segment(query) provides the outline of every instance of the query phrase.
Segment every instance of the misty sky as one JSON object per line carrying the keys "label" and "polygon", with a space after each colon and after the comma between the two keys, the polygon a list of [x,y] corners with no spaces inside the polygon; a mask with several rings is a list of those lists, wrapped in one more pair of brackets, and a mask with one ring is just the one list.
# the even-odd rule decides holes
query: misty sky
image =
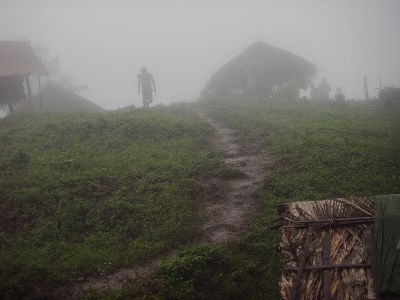
{"label": "misty sky", "polygon": [[221,1],[159,0],[132,1],[38,0],[0,0],[0,40],[11,40],[27,38],[34,44],[38,44],[48,48],[53,56],[59,57],[63,72],[72,75],[76,84],[87,84],[89,90],[82,95],[108,109],[112,109],[133,104],[140,105],[141,100],[137,92],[137,75],[141,66],[146,66],[155,78],[158,88],[155,104],[196,99],[210,76],[224,64],[252,43],[260,40],[299,55],[318,65],[321,69],[320,76],[325,76],[333,89],[341,85],[348,98],[363,98],[362,75],[368,75],[370,95],[375,95],[379,76],[385,85],[400,85],[400,0],[337,0],[271,1],[263,0]]}

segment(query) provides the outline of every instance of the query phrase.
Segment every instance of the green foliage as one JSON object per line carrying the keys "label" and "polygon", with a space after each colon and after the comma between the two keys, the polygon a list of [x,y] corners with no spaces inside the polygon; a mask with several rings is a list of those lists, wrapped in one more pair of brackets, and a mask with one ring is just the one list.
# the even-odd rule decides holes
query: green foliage
{"label": "green foliage", "polygon": [[[267,268],[261,264],[257,264],[246,252],[251,252],[254,247],[249,247],[244,243],[235,243],[230,245],[235,251],[223,246],[201,246],[188,249],[182,252],[177,256],[165,262],[161,265],[159,279],[162,284],[161,292],[170,298],[175,299],[209,299],[211,294],[213,298],[224,299],[244,299],[250,292],[249,287],[254,283],[252,278],[260,275],[259,282],[263,281],[262,273]],[[267,293],[267,289],[257,291],[257,293],[265,297]],[[242,251],[243,255],[237,256]]]}
{"label": "green foliage", "polygon": [[[249,243],[249,236],[241,241],[235,242],[228,245],[214,245],[192,246],[182,251],[176,256],[162,263],[158,272],[150,278],[134,282],[119,290],[110,290],[103,292],[90,291],[85,295],[85,299],[131,299],[135,298],[156,299],[162,298],[171,299],[248,299],[249,295],[254,299],[267,299],[276,295],[274,282],[269,282],[268,275],[279,273],[277,267],[279,261],[272,265],[267,261],[271,253],[271,249],[260,243]],[[256,285],[257,290],[253,290]]]}
{"label": "green foliage", "polygon": [[10,297],[18,297],[35,285],[50,285],[96,273],[103,274],[122,266],[131,266],[194,239],[199,221],[200,196],[193,197],[195,186],[192,174],[209,172],[218,164],[218,157],[209,146],[210,128],[196,119],[181,106],[170,109],[163,108],[123,114],[93,115],[56,115],[7,118],[0,121],[0,262],[0,294]]}

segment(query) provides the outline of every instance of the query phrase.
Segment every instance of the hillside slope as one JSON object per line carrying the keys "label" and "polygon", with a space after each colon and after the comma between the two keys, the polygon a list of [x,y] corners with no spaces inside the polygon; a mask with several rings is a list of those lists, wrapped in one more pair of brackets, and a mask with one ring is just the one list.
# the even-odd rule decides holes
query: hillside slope
{"label": "hillside slope", "polygon": [[120,267],[131,266],[167,251],[191,240],[197,232],[201,202],[194,176],[215,170],[218,159],[209,144],[211,129],[183,110],[165,108],[124,114],[92,115],[55,115],[6,118],[0,121],[0,242],[0,295],[4,298],[19,298],[41,290],[45,294],[52,287],[93,274],[104,274]]}
{"label": "hillside slope", "polygon": [[146,278],[137,278],[116,289],[87,291],[83,298],[128,299],[141,298],[196,299],[276,299],[281,268],[280,256],[277,250],[278,232],[270,229],[276,216],[275,204],[281,202],[322,199],[330,197],[363,196],[400,192],[400,139],[400,112],[372,102],[321,103],[308,101],[288,101],[280,99],[261,100],[237,98],[206,99],[189,108],[205,112],[222,127],[215,132],[230,130],[229,139],[235,139],[227,147],[234,147],[241,156],[271,153],[275,159],[274,168],[264,169],[264,189],[257,192],[257,215],[245,232],[240,232],[240,238],[217,244],[196,244],[201,225],[205,198],[213,194],[198,188],[216,175],[223,177],[241,176],[221,163],[221,157],[212,146],[213,130],[189,111],[179,106],[104,115],[75,115],[15,118],[0,120],[0,190],[0,225],[0,293],[10,298],[28,295],[34,290],[45,290],[73,280],[111,273],[121,267],[128,267],[178,248],[177,254],[164,260],[155,273]]}
{"label": "hillside slope", "polygon": [[330,197],[363,196],[396,193],[400,193],[400,139],[400,111],[388,108],[373,102],[322,103],[307,101],[287,101],[280,99],[261,100],[245,99],[239,98],[219,98],[204,100],[198,104],[197,109],[206,111],[215,119],[223,124],[240,132],[242,145],[248,145],[242,151],[272,152],[276,160],[273,168],[265,171],[264,190],[258,194],[259,214],[247,231],[239,239],[225,244],[188,247],[173,257],[162,263],[159,272],[146,279],[129,284],[122,289],[88,293],[88,297],[107,299],[158,298],[162,297],[170,299],[278,299],[278,282],[281,272],[281,257],[278,251],[279,232],[270,228],[274,225],[273,220],[277,218],[275,204],[281,202],[324,199]]}

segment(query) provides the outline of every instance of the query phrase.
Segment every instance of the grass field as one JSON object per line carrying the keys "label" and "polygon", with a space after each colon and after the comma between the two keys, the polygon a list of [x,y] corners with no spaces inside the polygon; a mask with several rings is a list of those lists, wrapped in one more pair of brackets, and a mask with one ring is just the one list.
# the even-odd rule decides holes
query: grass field
{"label": "grass field", "polygon": [[273,170],[266,170],[264,190],[259,194],[258,198],[261,208],[259,215],[241,239],[224,245],[213,246],[189,247],[161,265],[160,271],[149,279],[134,283],[125,289],[98,294],[93,292],[86,295],[89,300],[101,297],[108,299],[153,298],[182,299],[277,299],[281,264],[278,249],[279,231],[271,230],[272,220],[276,217],[275,204],[282,202],[323,199],[330,197],[357,196],[396,193],[400,193],[400,111],[396,109],[389,109],[373,102],[322,103],[302,101],[234,99],[206,99],[199,105],[228,126],[239,130],[244,144],[256,141],[261,144],[260,150],[266,150],[275,156],[276,162]]}
{"label": "grass field", "polygon": [[328,197],[371,195],[400,192],[399,168],[400,164],[400,109],[391,109],[372,102],[316,103],[309,101],[285,101],[277,99],[266,101],[231,99],[229,100],[209,101],[207,105],[211,108],[214,116],[233,128],[239,129],[242,134],[244,142],[261,141],[266,149],[278,158],[278,163],[266,181],[269,192],[277,198],[292,200],[319,199]]}
{"label": "grass field", "polygon": [[[190,241],[195,236],[201,213],[201,193],[196,192],[195,176],[212,172],[221,177],[232,175],[221,165],[219,155],[210,145],[211,130],[183,108],[176,107],[99,116],[89,115],[54,116],[7,119],[0,121],[0,226],[0,251],[1,293],[14,296],[37,284],[53,285],[90,274],[109,272],[118,267],[132,265]],[[146,279],[133,282],[124,289],[101,292],[88,291],[85,299],[160,299],[277,299],[281,263],[278,248],[279,231],[269,229],[276,214],[274,205],[280,202],[323,199],[329,197],[355,196],[400,193],[400,111],[371,102],[323,103],[304,101],[233,99],[204,99],[195,107],[208,110],[213,117],[238,130],[244,144],[255,142],[275,157],[275,166],[265,172],[265,188],[259,193],[260,213],[240,240],[221,245],[185,246],[173,257],[163,262],[159,271]]]}
{"label": "grass field", "polygon": [[201,123],[183,108],[177,106],[173,108],[160,108],[149,111],[137,110],[133,112],[102,115],[56,115],[7,118],[0,122],[0,296],[12,298],[19,298],[36,286],[43,289],[92,274],[103,274],[122,266],[131,266],[190,241],[196,234],[201,206],[200,196],[194,196],[196,190],[195,175],[218,169],[218,155],[209,144],[212,133],[209,127]]}

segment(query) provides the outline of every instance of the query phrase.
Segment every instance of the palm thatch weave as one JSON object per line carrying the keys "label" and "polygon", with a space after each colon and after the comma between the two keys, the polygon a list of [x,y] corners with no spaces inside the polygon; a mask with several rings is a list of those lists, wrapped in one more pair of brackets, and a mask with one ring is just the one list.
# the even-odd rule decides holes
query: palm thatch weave
{"label": "palm thatch weave", "polygon": [[[370,265],[372,256],[372,231],[373,223],[372,218],[374,211],[374,198],[370,197],[360,198],[340,198],[317,201],[311,201],[283,204],[278,206],[278,212],[283,221],[280,249],[284,258],[284,269],[279,286],[281,299],[375,299],[372,274]],[[297,291],[294,291],[296,277],[299,271],[303,254],[307,256],[303,259],[304,265]],[[309,244],[306,250],[305,241],[308,233],[310,234]],[[325,257],[329,262],[324,261],[323,249],[330,255]],[[324,287],[324,277],[327,283]],[[324,290],[329,292],[324,295]],[[322,268],[327,265],[331,267]]]}

